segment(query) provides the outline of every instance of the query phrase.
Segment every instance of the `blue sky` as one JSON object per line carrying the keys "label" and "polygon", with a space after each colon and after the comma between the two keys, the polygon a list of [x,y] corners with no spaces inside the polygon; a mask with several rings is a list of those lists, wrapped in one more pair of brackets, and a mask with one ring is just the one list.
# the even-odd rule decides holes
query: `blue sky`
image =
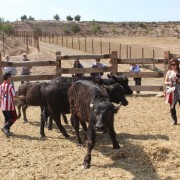
{"label": "blue sky", "polygon": [[54,15],[58,13],[62,20],[66,20],[66,16],[70,15],[73,17],[78,14],[81,16],[81,21],[89,21],[93,20],[100,21],[110,21],[114,22],[135,21],[146,21],[150,22],[155,21],[180,21],[180,0],[1,0],[0,5],[0,17],[2,17],[6,20],[12,21],[19,20],[22,15],[32,16],[37,20],[52,20]]}

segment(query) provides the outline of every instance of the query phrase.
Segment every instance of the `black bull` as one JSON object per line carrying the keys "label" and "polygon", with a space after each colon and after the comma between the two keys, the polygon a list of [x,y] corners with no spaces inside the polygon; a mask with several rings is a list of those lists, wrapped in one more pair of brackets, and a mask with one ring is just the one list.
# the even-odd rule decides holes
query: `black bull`
{"label": "black bull", "polygon": [[[91,83],[93,82],[83,81],[77,81],[70,87],[68,95],[72,117],[71,118],[72,124],[76,132],[77,140],[78,138],[78,143],[82,144],[79,134],[79,123],[81,124],[85,132],[87,132],[87,153],[85,157],[83,162],[84,168],[88,168],[90,166],[91,156],[91,152],[95,144],[95,139],[96,131],[103,131],[108,128],[108,132],[112,141],[113,147],[114,149],[118,149],[120,148],[119,144],[116,139],[116,134],[114,130],[114,114],[118,112],[119,106],[117,107],[113,105],[109,98],[107,94],[101,87],[96,84]],[[88,127],[87,129],[86,122],[88,122]]]}
{"label": "black bull", "polygon": [[[52,117],[55,121],[59,129],[65,137],[69,137],[59,120],[60,118],[60,114],[65,114],[69,113],[69,105],[67,92],[72,83],[72,78],[66,78],[58,77],[54,79],[49,83],[41,83],[40,83],[36,91],[36,94],[40,93],[38,94],[42,95],[37,97],[42,97],[43,95],[43,100],[41,99],[42,104],[43,108],[45,106],[44,112],[40,114],[44,117],[42,118],[41,119],[41,124],[40,133],[43,138],[45,136],[44,131],[44,123],[43,119],[48,117],[47,116],[51,114]],[[118,95],[118,97],[114,96],[109,96],[112,101],[118,103],[122,101],[126,104],[127,104],[127,102],[123,95],[124,93],[121,86],[118,86],[118,84],[113,84],[115,85],[107,86],[107,90],[108,94],[111,94]],[[31,98],[35,97],[35,93],[32,93]],[[40,84],[42,84],[42,89],[40,85]],[[75,81],[78,80],[76,77]],[[116,92],[113,90],[116,89]],[[123,98],[125,99],[123,101],[122,97]],[[27,96],[24,94],[23,94],[23,95]],[[29,98],[30,100],[30,95]],[[40,105],[41,107],[41,102]],[[42,111],[42,106],[41,109]]]}

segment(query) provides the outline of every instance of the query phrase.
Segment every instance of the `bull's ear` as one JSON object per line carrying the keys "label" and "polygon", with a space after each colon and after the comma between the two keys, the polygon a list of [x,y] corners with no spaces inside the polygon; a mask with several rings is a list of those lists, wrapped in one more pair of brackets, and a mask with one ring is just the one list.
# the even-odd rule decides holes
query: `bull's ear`
{"label": "bull's ear", "polygon": [[93,102],[92,104],[91,102],[90,107],[93,108],[94,106]]}
{"label": "bull's ear", "polygon": [[118,83],[117,76],[113,75],[112,78],[116,83],[117,81]]}

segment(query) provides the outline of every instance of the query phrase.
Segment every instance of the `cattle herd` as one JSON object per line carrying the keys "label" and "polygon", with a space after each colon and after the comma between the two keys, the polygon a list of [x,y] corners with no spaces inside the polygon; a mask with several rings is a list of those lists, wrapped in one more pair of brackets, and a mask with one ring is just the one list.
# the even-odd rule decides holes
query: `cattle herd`
{"label": "cattle herd", "polygon": [[38,106],[41,108],[40,125],[40,135],[42,138],[45,137],[44,129],[45,123],[49,122],[48,127],[50,131],[52,128],[52,121],[54,120],[59,130],[65,138],[70,137],[61,123],[61,116],[62,114],[65,123],[68,123],[66,116],[66,114],[71,114],[70,122],[76,133],[78,147],[84,145],[79,134],[79,126],[81,125],[85,134],[87,141],[87,153],[84,159],[83,166],[85,169],[90,167],[91,157],[91,152],[95,144],[96,131],[104,132],[108,132],[115,150],[120,148],[118,141],[117,143],[116,134],[114,130],[114,114],[117,113],[121,105],[125,106],[128,105],[128,101],[126,100],[125,95],[129,95],[133,93],[128,84],[128,78],[121,76],[110,76],[109,74],[107,79],[94,79],[90,77],[75,78],[62,77],[58,77],[53,79],[49,82],[35,82],[37,83],[28,82],[21,84],[18,89],[18,95],[24,95],[25,99],[18,101],[18,118],[22,117],[21,116],[21,107],[23,114],[23,118],[25,122],[29,122],[26,116],[26,109],[30,106]]}

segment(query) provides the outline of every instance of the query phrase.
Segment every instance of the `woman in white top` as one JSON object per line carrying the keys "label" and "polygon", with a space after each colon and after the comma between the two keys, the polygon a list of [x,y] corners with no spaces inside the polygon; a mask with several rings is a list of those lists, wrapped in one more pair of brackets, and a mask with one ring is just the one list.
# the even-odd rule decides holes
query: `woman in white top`
{"label": "woman in white top", "polygon": [[166,74],[165,80],[164,82],[166,86],[167,84],[166,93],[170,95],[171,92],[171,101],[169,101],[170,105],[170,109],[172,120],[172,125],[177,125],[177,119],[176,110],[176,106],[177,102],[180,102],[180,79],[179,75],[180,75],[179,63],[177,59],[173,58],[169,61],[169,64],[170,66],[168,72]]}

